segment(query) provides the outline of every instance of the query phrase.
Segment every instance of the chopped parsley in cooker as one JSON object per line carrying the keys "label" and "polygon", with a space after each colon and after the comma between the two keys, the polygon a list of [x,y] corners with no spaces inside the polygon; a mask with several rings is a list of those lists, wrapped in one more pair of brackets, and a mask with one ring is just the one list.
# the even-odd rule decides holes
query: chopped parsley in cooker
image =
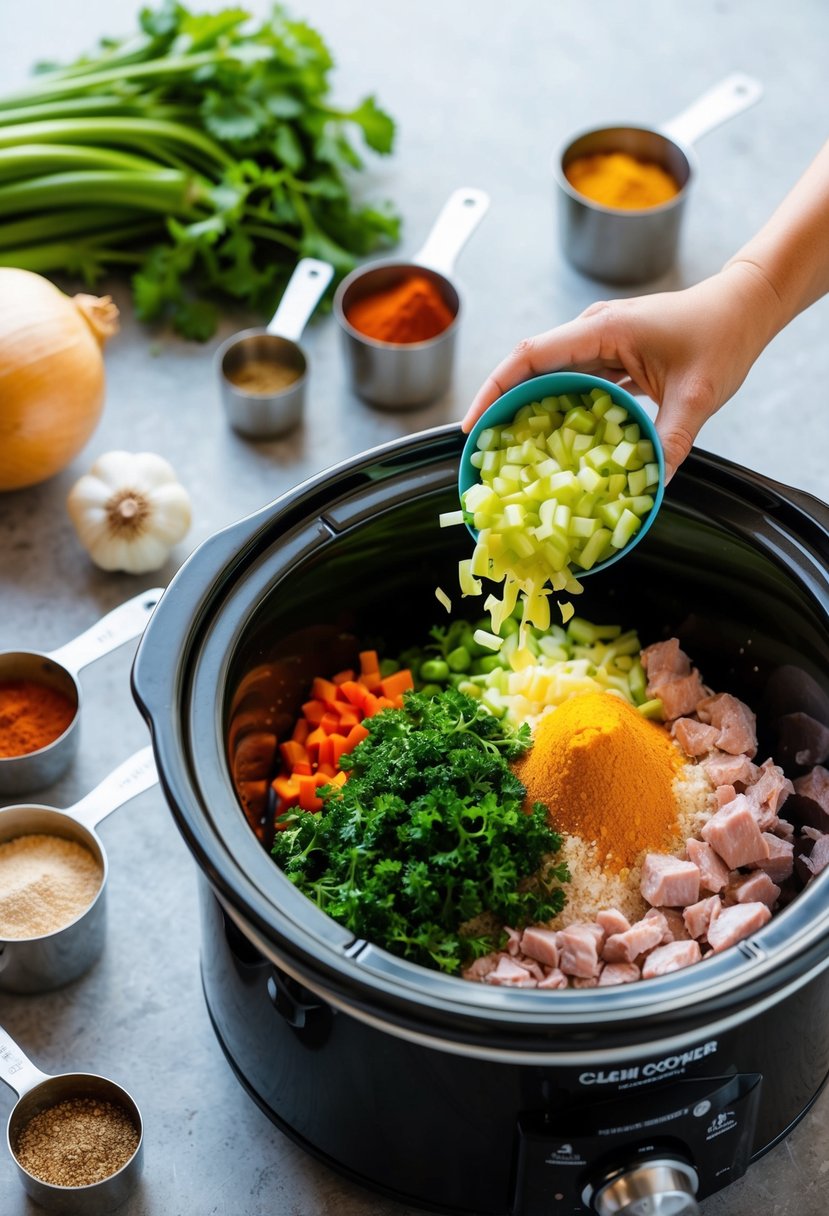
{"label": "chopped parsley in cooker", "polygon": [[452,687],[431,696],[407,692],[402,709],[386,709],[365,723],[369,734],[342,763],[350,775],[343,788],[322,788],[323,810],[316,814],[292,810],[280,818],[272,853],[290,880],[330,916],[360,936],[412,961],[456,973],[467,960],[497,948],[501,925],[522,926],[550,919],[563,909],[564,895],[559,884],[568,878],[566,867],[553,858],[561,839],[548,825],[546,808],[538,802],[528,814],[523,808],[525,788],[508,765],[531,745],[529,727],[513,728],[492,716],[479,703]]}

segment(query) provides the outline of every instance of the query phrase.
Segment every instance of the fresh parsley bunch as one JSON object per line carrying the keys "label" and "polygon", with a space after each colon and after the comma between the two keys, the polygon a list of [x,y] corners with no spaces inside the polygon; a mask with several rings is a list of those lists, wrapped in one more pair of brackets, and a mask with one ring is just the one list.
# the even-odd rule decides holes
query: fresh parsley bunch
{"label": "fresh parsley bunch", "polygon": [[334,62],[320,34],[307,23],[291,19],[280,5],[259,25],[241,8],[194,14],[175,0],[164,0],[160,7],[141,11],[139,33],[126,39],[103,41],[97,53],[67,66],[44,68],[27,86],[0,99],[0,264],[39,272],[64,271],[93,282],[106,268],[131,267],[137,314],[146,321],[168,317],[183,335],[204,340],[216,329],[217,301],[230,298],[271,311],[299,256],[311,255],[332,262],[340,275],[353,267],[356,258],[398,239],[399,220],[389,208],[356,201],[355,182],[363,162],[352,137],[356,134],[376,153],[391,152],[395,124],[370,95],[350,110],[331,105],[329,75]]}
{"label": "fresh parsley bunch", "polygon": [[287,876],[323,910],[356,934],[408,959],[452,973],[470,958],[498,947],[497,935],[463,932],[467,923],[487,913],[501,925],[520,926],[552,918],[563,908],[567,870],[551,858],[560,846],[560,838],[547,824],[546,808],[537,803],[529,814],[522,808],[526,790],[508,764],[531,745],[529,727],[513,730],[489,714],[473,699],[451,687],[436,695],[406,694],[403,710],[385,710],[365,723],[370,735],[342,762],[351,775],[341,790],[322,789],[324,808],[320,813],[288,812],[276,837],[272,854]]}

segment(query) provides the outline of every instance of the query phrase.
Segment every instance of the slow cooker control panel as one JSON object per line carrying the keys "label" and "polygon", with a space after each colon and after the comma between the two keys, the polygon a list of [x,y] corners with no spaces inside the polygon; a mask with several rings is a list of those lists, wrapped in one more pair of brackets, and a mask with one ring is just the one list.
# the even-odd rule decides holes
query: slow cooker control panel
{"label": "slow cooker control panel", "polygon": [[677,1081],[643,1093],[618,1094],[613,1100],[565,1111],[566,1097],[558,1111],[525,1113],[519,1118],[516,1181],[513,1216],[575,1216],[582,1213],[601,1216],[698,1216],[697,1201],[742,1176],[750,1162],[762,1076],[744,1073],[739,1076]]}

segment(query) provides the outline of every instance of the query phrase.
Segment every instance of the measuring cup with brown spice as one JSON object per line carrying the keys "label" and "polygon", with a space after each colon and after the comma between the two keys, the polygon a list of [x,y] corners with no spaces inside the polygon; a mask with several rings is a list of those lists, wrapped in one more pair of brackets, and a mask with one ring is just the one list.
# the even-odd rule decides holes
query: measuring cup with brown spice
{"label": "measuring cup with brown spice", "polygon": [[71,1216],[102,1216],[120,1206],[131,1193],[140,1176],[143,1163],[143,1124],[138,1106],[127,1091],[109,1079],[91,1073],[46,1074],[36,1067],[4,1029],[0,1027],[0,1079],[19,1096],[7,1123],[7,1143],[23,1186],[33,1200],[49,1210]]}
{"label": "measuring cup with brown spice", "polygon": [[64,811],[41,805],[23,803],[0,810],[0,990],[31,993],[57,988],[81,976],[99,957],[105,941],[105,890],[108,871],[107,855],[95,828],[111,812],[155,784],[158,778],[150,746],[130,757],[84,798]]}
{"label": "measuring cup with brown spice", "polygon": [[22,794],[51,785],[63,774],[76,754],[79,740],[82,694],[78,674],[84,667],[141,634],[162,594],[163,588],[154,588],[138,595],[118,606],[83,633],[61,647],[47,653],[27,650],[0,650],[0,796]]}

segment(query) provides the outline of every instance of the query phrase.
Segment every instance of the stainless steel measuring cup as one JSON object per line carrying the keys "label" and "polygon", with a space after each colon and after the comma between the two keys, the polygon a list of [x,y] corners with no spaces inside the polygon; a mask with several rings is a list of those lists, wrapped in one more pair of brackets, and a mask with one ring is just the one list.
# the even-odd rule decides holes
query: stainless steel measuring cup
{"label": "stainless steel measuring cup", "polygon": [[130,599],[107,614],[88,630],[56,650],[44,653],[34,651],[0,650],[0,684],[12,681],[29,680],[60,692],[75,706],[74,717],[63,733],[51,743],[35,751],[16,756],[0,757],[0,796],[27,793],[54,783],[68,767],[78,748],[82,698],[78,674],[84,667],[141,634],[163,592],[163,588],[154,588]]}
{"label": "stainless steel measuring cup", "polygon": [[[677,116],[655,129],[636,125],[617,125],[590,129],[570,138],[554,156],[553,169],[557,186],[559,239],[563,255],[579,270],[591,277],[615,284],[637,284],[657,277],[669,270],[676,257],[683,213],[698,167],[691,145],[712,129],[753,105],[762,96],[762,87],[754,78],[738,73],[725,78]],[[565,172],[568,165],[581,156],[622,151],[641,161],[656,162],[672,176],[679,187],[678,193],[665,203],[645,209],[631,210],[607,207],[584,196],[568,182]]]}
{"label": "stainless steel measuring cup", "polygon": [[81,800],[63,811],[39,804],[19,804],[0,810],[0,845],[23,836],[44,835],[77,842],[90,852],[101,868],[101,881],[97,893],[85,910],[67,925],[41,936],[8,938],[0,935],[0,990],[22,993],[42,992],[62,986],[80,977],[99,957],[105,941],[105,894],[108,872],[107,854],[95,828],[109,814],[156,783],[157,775],[152,749],[149,745],[123,763]]}
{"label": "stainless steel measuring cup", "polygon": [[[340,284],[334,297],[334,313],[340,327],[346,363],[352,389],[370,404],[387,408],[411,408],[427,403],[443,393],[450,384],[462,300],[457,285],[451,277],[456,258],[489,207],[489,196],[478,188],[461,188],[452,193],[442,209],[423,246],[410,261],[383,259],[352,271]],[[438,290],[453,317],[452,322],[436,337],[417,343],[389,343],[368,337],[349,323],[349,311],[359,300],[394,287],[409,278],[414,272],[427,277]]]}
{"label": "stainless steel measuring cup", "polygon": [[[143,1122],[137,1103],[123,1087],[104,1077],[87,1073],[46,1074],[34,1065],[6,1031],[0,1026],[0,1079],[19,1096],[7,1122],[7,1143],[23,1187],[33,1200],[44,1207],[67,1216],[102,1216],[120,1206],[132,1191],[140,1176],[143,1164]],[[97,1182],[81,1186],[62,1186],[43,1181],[28,1171],[18,1160],[17,1153],[21,1133],[36,1115],[62,1102],[81,1098],[88,1098],[108,1102],[122,1110],[134,1125],[138,1135],[138,1144],[129,1160],[114,1174]]]}
{"label": "stainless steel measuring cup", "polygon": [[[308,361],[298,341],[333,274],[333,266],[317,259],[303,258],[298,263],[284,292],[276,312],[267,327],[244,330],[228,339],[219,348],[216,355],[216,365],[224,408],[230,425],[241,435],[255,439],[275,438],[295,427],[302,418]],[[282,387],[268,388],[268,381],[282,373],[292,378]],[[262,387],[261,392],[254,377],[258,377]]]}

